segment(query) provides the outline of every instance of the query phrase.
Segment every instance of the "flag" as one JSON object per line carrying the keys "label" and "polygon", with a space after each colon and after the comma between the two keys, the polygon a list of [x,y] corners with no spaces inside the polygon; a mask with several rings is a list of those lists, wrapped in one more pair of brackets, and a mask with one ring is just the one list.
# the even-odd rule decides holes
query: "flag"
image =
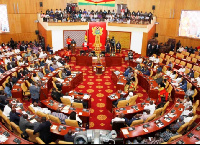
{"label": "flag", "polygon": [[115,7],[115,0],[78,0],[78,5],[98,5],[102,6]]}
{"label": "flag", "polygon": [[85,41],[88,41],[87,34],[87,30],[85,33]]}

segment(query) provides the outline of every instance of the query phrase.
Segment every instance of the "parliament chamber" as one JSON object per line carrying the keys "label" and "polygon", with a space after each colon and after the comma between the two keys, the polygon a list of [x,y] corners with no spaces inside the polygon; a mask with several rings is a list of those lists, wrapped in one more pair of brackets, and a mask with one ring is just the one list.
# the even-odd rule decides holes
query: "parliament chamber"
{"label": "parliament chamber", "polygon": [[200,4],[199,0],[92,0],[4,0],[0,0],[0,144],[146,144],[200,144],[200,108],[199,104],[200,94],[200,33],[199,28]]}

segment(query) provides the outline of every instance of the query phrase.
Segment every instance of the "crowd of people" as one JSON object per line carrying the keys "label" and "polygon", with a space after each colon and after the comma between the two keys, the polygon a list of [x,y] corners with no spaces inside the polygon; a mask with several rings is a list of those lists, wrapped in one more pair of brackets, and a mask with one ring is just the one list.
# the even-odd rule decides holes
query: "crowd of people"
{"label": "crowd of people", "polygon": [[77,7],[68,5],[65,10],[60,9],[56,9],[55,12],[51,9],[52,10],[46,10],[46,13],[41,12],[41,19],[42,17],[44,21],[50,21],[50,19],[53,21],[58,22],[56,21],[60,20],[63,22],[91,22],[102,21],[111,22],[126,23],[130,24],[131,23],[138,23],[146,21],[146,22],[151,23],[152,18],[153,20],[153,15],[151,12],[147,13],[148,12],[143,13],[142,11],[134,12],[136,11],[131,12],[127,7],[122,9],[120,14],[119,12],[118,14],[115,10],[111,10],[105,11],[107,10],[101,11],[103,10],[97,11],[91,10],[85,10],[87,9],[82,10]]}

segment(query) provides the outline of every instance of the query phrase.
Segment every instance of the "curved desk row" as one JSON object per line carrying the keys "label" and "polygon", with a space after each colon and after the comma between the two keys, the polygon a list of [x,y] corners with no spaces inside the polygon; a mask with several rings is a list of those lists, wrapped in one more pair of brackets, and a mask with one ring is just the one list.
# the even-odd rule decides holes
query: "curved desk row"
{"label": "curved desk row", "polygon": [[[178,100],[177,99],[175,103],[172,107],[171,110],[166,113],[162,116],[153,121],[139,125],[134,127],[130,127],[122,128],[120,130],[120,136],[124,138],[125,140],[134,138],[140,136],[149,134],[157,131],[168,126],[176,120],[177,120],[182,113],[184,109],[184,105],[183,104],[178,102]],[[156,122],[157,121],[161,121],[164,125],[159,127],[158,126]],[[175,115],[171,115],[174,113],[171,113],[173,110]],[[168,118],[171,120],[166,120],[166,118]],[[147,127],[143,125],[148,125]],[[177,104],[179,105],[176,105]]]}

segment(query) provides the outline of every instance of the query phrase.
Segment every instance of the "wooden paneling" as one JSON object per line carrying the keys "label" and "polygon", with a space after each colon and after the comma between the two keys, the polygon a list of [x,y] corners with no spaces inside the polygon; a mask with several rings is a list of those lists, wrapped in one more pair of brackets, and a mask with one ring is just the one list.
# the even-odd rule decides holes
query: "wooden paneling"
{"label": "wooden paneling", "polygon": [[43,36],[45,40],[45,47],[47,47],[48,43],[51,48],[52,46],[52,32],[50,31],[45,30],[43,26],[39,23],[38,24],[39,35]]}
{"label": "wooden paneling", "polygon": [[9,40],[10,42],[10,40],[12,37],[14,41],[30,41],[37,40],[37,35],[34,33],[17,33],[15,34],[1,34],[0,37],[0,42],[5,42],[6,44]]}

